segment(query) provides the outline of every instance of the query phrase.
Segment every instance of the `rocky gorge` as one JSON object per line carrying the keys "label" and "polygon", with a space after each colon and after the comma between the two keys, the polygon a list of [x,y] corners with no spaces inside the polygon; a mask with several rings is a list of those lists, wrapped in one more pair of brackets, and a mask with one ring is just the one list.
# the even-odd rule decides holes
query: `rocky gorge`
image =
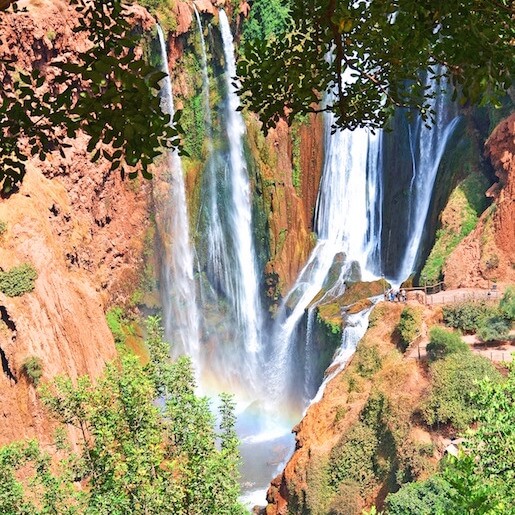
{"label": "rocky gorge", "polygon": [[[117,352],[105,315],[112,307],[122,307],[130,316],[160,309],[164,280],[159,271],[166,267],[167,234],[163,234],[162,210],[168,172],[159,161],[153,181],[121,179],[104,159],[91,164],[85,135],[72,141],[64,156],[52,155],[45,161],[30,158],[27,175],[19,191],[0,200],[0,221],[6,222],[0,238],[0,265],[3,272],[28,262],[37,273],[33,291],[16,298],[0,293],[1,332],[0,353],[2,358],[0,444],[35,436],[50,447],[54,425],[42,408],[36,388],[23,370],[29,357],[41,360],[43,382],[60,374],[97,377]],[[246,136],[243,144],[250,187],[259,299],[263,312],[263,357],[259,354],[257,370],[292,370],[290,383],[264,390],[261,394],[289,400],[309,375],[309,398],[313,398],[340,343],[347,316],[344,309],[353,303],[357,312],[370,308],[369,298],[382,294],[391,269],[407,243],[390,238],[396,223],[391,211],[405,202],[410,163],[388,161],[385,188],[390,196],[382,215],[392,225],[383,229],[385,268],[368,282],[355,265],[343,282],[345,289],[326,301],[322,299],[332,286],[328,278],[302,311],[301,323],[286,340],[277,336],[280,317],[291,315],[302,292],[288,298],[317,243],[316,209],[328,150],[324,143],[324,117],[318,114],[294,121],[290,127],[283,120],[264,137],[256,117],[244,112]],[[418,479],[433,471],[441,450],[427,450],[438,438],[422,424],[411,424],[430,383],[425,369],[399,352],[396,329],[402,309],[401,304],[378,304],[370,314],[369,327],[349,365],[329,381],[320,400],[310,405],[294,399],[296,417],[306,408],[304,418],[295,428],[295,451],[268,491],[266,514],[329,513],[338,504],[337,491],[360,513],[362,507],[383,502],[399,470]],[[485,124],[486,114],[464,109],[460,115],[464,121],[453,148],[444,154],[436,180],[415,272],[406,285],[428,278],[436,265],[435,278],[452,287],[488,287],[495,282],[500,290],[515,282],[515,117],[511,100]],[[223,78],[227,64],[220,28],[219,9],[226,10],[236,40],[250,8],[246,2],[195,1],[203,26],[199,28],[190,2],[172,1],[166,41],[175,103],[183,112],[184,143],[189,151],[182,161],[192,244],[196,251],[195,286],[207,306],[200,345],[206,355],[198,362],[205,370],[207,390],[217,383],[240,386],[227,354],[216,355],[220,340],[237,339],[235,328],[224,324],[222,315],[231,310],[228,292],[209,275],[206,188],[209,158],[206,108],[201,107],[204,89],[199,29],[207,40],[209,97],[212,110],[213,148],[227,161]],[[86,43],[73,33],[74,11],[66,2],[26,1],[27,13],[1,14],[2,53],[13,55],[21,71],[47,67],[51,61],[77,52]],[[338,490],[325,475],[331,454],[342,444],[342,438],[375,438],[364,420],[374,403],[389,406],[390,415],[378,414],[396,445],[377,451],[382,468],[381,480]],[[154,18],[144,8],[132,7],[133,23],[150,34],[148,54],[155,59]],[[345,252],[336,252],[327,273],[335,282],[344,266]],[[384,152],[400,156],[406,142],[400,135],[386,143]],[[441,319],[441,310],[424,308],[424,328]],[[474,221],[467,235],[462,232],[463,219],[472,209]],[[315,334],[312,351],[305,343],[309,330]],[[438,245],[446,248],[441,262],[434,258]],[[241,350],[229,346],[238,367]],[[289,401],[279,409],[275,398],[271,409],[289,411]],[[276,351],[293,341],[282,358]],[[446,231],[454,243],[446,247]],[[246,372],[245,381],[251,383],[252,372]],[[217,201],[228,204],[228,193]],[[291,367],[279,368],[281,358]]]}

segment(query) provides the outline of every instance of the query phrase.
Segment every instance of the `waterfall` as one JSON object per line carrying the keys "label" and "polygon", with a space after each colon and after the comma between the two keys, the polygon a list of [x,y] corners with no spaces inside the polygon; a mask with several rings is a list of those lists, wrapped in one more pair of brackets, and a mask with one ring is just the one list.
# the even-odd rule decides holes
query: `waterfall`
{"label": "waterfall", "polygon": [[[296,329],[310,304],[312,310],[315,297],[319,297],[316,303],[341,295],[345,289],[345,283],[355,271],[357,262],[362,280],[376,278],[380,269],[379,259],[380,226],[377,222],[378,216],[377,206],[381,197],[380,168],[381,133],[375,135],[364,129],[331,132],[335,117],[326,114],[325,121],[325,158],[316,210],[316,231],[318,238],[317,244],[293,287],[285,298],[278,315],[275,329],[273,358],[270,365],[272,369],[271,396],[279,399],[288,388],[291,377],[289,369],[295,361],[293,357]],[[308,327],[308,340],[306,344],[306,356],[310,355],[310,332]],[[329,274],[335,276],[328,281]],[[293,391],[296,385],[290,384]]]}
{"label": "waterfall", "polygon": [[343,370],[355,351],[358,343],[364,335],[367,329],[368,325],[369,316],[372,310],[372,307],[362,312],[355,314],[349,315],[346,320],[346,325],[342,332],[342,342],[334,357],[330,367],[330,372],[326,375],[315,396],[309,404],[313,404],[321,400],[327,384]]}
{"label": "waterfall", "polygon": [[[177,150],[166,152],[166,193],[159,199],[162,203],[162,230],[164,237],[161,277],[161,293],[166,334],[172,343],[180,345],[182,351],[191,356],[195,363],[199,363],[199,315],[197,307],[193,269],[193,253],[190,245],[189,226],[185,188],[181,160]],[[157,24],[162,65],[162,69],[168,75],[161,82],[161,108],[173,119],[174,107],[172,90],[165,39],[161,27]]]}
{"label": "waterfall", "polygon": [[[459,120],[459,116],[453,116],[449,113],[447,96],[437,92],[435,98],[431,99],[430,107],[435,113],[435,124],[430,128],[426,126],[420,115],[408,126],[412,166],[412,175],[409,188],[408,205],[405,215],[406,225],[403,229],[408,236],[405,252],[397,271],[396,278],[398,282],[406,279],[415,270],[431,202],[435,182],[439,166],[448,142],[455,130]],[[429,92],[435,92],[438,88],[432,81],[428,72],[425,82],[425,86]]]}
{"label": "waterfall", "polygon": [[233,268],[230,298],[237,314],[238,322],[242,330],[245,348],[250,354],[256,354],[260,350],[261,308],[259,298],[257,265],[252,233],[252,216],[251,195],[247,167],[244,154],[244,145],[245,127],[242,115],[238,110],[240,105],[233,79],[236,75],[236,69],[233,40],[228,20],[224,11],[220,10],[219,17],[226,67],[226,85],[227,89],[226,122],[229,147],[229,170],[231,187],[232,191],[229,222],[234,243],[235,261],[226,265]]}

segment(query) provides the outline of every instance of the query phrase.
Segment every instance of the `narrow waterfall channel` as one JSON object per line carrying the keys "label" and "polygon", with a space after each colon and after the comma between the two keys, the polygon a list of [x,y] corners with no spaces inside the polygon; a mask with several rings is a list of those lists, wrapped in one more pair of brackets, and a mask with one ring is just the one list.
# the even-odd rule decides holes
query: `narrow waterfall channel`
{"label": "narrow waterfall channel", "polygon": [[236,67],[233,40],[228,20],[224,10],[220,10],[219,17],[226,67],[226,84],[227,88],[226,123],[229,146],[229,152],[232,193],[232,201],[230,221],[234,243],[236,261],[230,265],[238,269],[234,275],[231,296],[242,329],[245,348],[249,353],[255,354],[260,351],[261,315],[261,309],[258,292],[258,279],[256,257],[252,233],[252,218],[251,195],[248,175],[243,146],[243,140],[245,136],[245,126],[242,115],[238,110],[240,103],[233,80],[236,75]]}
{"label": "narrow waterfall channel", "polygon": [[315,393],[308,387],[311,382],[309,375],[311,350],[309,320],[313,321],[313,310],[319,302],[341,295],[345,289],[345,280],[368,280],[376,278],[380,264],[376,261],[379,255],[377,247],[380,237],[375,231],[380,230],[379,224],[374,224],[377,214],[377,206],[381,198],[380,170],[377,165],[380,161],[381,133],[375,135],[363,129],[332,133],[333,117],[328,115],[325,121],[325,159],[316,210],[316,223],[317,243],[295,284],[283,301],[275,327],[271,382],[271,398],[280,398],[286,393],[296,397],[296,377],[291,367],[297,366],[293,355],[297,337],[296,328],[309,309],[306,349],[305,376],[304,381],[309,400]]}
{"label": "narrow waterfall channel", "polygon": [[[165,172],[161,174],[164,179],[165,191],[160,191],[158,202],[161,203],[162,233],[166,239],[163,243],[163,252],[161,276],[161,296],[167,337],[184,352],[191,356],[195,363],[199,363],[199,314],[196,301],[196,291],[193,273],[193,254],[191,249],[184,177],[180,156],[176,150],[165,153]],[[161,100],[161,107],[173,120],[174,110],[172,88],[165,39],[161,27],[157,25],[161,56],[162,68],[167,75],[162,81]]]}
{"label": "narrow waterfall channel", "polygon": [[[409,127],[409,137],[412,165],[412,177],[409,189],[409,203],[406,218],[406,231],[408,238],[405,253],[398,270],[396,278],[398,282],[402,282],[414,271],[420,250],[420,244],[429,211],[434,186],[439,166],[448,143],[456,128],[460,117],[455,115],[450,110],[449,102],[444,94],[439,94],[431,101],[431,108],[435,113],[435,122],[431,129],[427,127],[419,115]],[[425,84],[427,88],[436,88],[427,75]]]}

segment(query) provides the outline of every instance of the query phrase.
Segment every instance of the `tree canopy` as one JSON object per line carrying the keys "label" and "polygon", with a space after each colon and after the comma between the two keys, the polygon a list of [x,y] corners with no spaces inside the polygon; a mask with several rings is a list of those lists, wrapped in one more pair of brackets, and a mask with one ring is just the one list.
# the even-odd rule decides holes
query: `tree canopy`
{"label": "tree canopy", "polygon": [[[198,398],[194,392],[195,385],[190,360],[184,356],[173,363],[169,357],[169,344],[164,340],[159,318],[151,317],[148,322],[150,363],[144,368],[136,356],[124,352],[117,361],[108,364],[102,376],[94,383],[87,375],[75,381],[62,377],[41,388],[42,399],[48,410],[62,424],[55,436],[54,459],[35,441],[13,443],[0,448],[0,513],[7,515],[32,515],[55,514],[63,515],[192,514],[238,515],[245,513],[238,501],[238,442],[234,427],[233,403],[230,397],[222,396],[218,431],[206,398]],[[76,445],[72,446],[67,437],[69,428],[75,436]]]}
{"label": "tree canopy", "polygon": [[[74,137],[81,131],[90,137],[88,147],[93,163],[102,157],[112,162],[111,171],[120,170],[123,176],[127,170],[130,177],[136,177],[140,170],[144,177],[150,178],[149,166],[165,147],[178,146],[178,132],[171,122],[170,116],[162,112],[158,95],[161,80],[166,74],[147,62],[143,53],[135,51],[142,41],[142,31],[134,30],[127,4],[121,0],[71,0],[77,11],[77,23],[73,31],[87,34],[89,45],[86,50],[64,60],[59,56],[42,66],[29,70],[19,70],[8,49],[0,57],[0,76],[4,84],[0,96],[0,190],[7,193],[20,184],[25,172],[27,142],[31,154],[44,160],[49,152],[59,150],[64,157],[63,149],[70,145],[68,139]],[[19,10],[16,3],[4,2],[0,7],[5,11],[0,18],[0,40],[10,16],[23,16],[24,10]]]}
{"label": "tree canopy", "polygon": [[[266,37],[247,39],[238,67],[243,105],[256,112],[267,129],[274,126],[284,115],[290,122],[297,113],[328,111],[334,114],[334,121],[337,126],[351,129],[364,126],[375,128],[383,127],[396,109],[401,107],[420,114],[425,121],[432,121],[431,99],[445,87],[462,103],[498,104],[512,84],[515,73],[515,3],[511,0],[335,0],[297,0],[289,2],[289,18]],[[425,79],[426,72],[437,86],[429,89]]]}
{"label": "tree canopy", "polygon": [[[297,114],[324,111],[333,112],[335,126],[351,129],[362,126],[383,128],[397,107],[420,113],[427,123],[432,117],[431,99],[444,87],[463,103],[498,104],[512,84],[515,71],[515,3],[511,0],[280,0],[253,0],[250,19],[243,27],[244,44],[238,64],[242,105],[257,113],[266,131],[284,116],[290,123]],[[59,57],[33,70],[17,70],[9,51],[0,56],[0,76],[3,86],[0,96],[0,191],[5,194],[17,187],[23,179],[28,148],[32,155],[44,160],[50,151],[62,151],[81,130],[90,137],[88,148],[94,162],[103,157],[112,163],[111,169],[135,178],[141,170],[143,177],[150,177],[149,166],[165,147],[178,147],[178,129],[160,109],[158,94],[163,72],[148,63],[141,52],[134,51],[141,44],[142,34],[130,23],[129,2],[122,0],[69,0],[78,9],[75,31],[87,34],[90,46],[70,61],[63,62]],[[8,12],[21,14],[13,1],[3,0],[0,4],[0,44]],[[144,0],[147,5],[168,5],[168,0]],[[436,87],[428,88],[426,76],[431,77]]]}

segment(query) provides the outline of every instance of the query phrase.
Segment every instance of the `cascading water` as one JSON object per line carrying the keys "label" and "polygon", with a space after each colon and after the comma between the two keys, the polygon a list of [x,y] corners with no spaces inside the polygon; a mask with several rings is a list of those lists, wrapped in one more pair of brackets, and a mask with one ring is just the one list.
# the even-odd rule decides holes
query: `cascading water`
{"label": "cascading water", "polygon": [[234,241],[235,261],[226,266],[236,269],[232,276],[230,299],[234,306],[243,335],[245,349],[252,354],[256,354],[260,350],[261,310],[258,292],[258,279],[256,258],[252,234],[252,211],[249,181],[243,146],[245,134],[245,126],[242,115],[238,110],[240,105],[233,79],[236,75],[236,69],[233,40],[228,20],[224,11],[220,9],[219,18],[226,68],[227,105],[226,106],[226,123],[229,146],[229,169],[232,192],[232,204],[229,222],[231,226],[232,237]]}
{"label": "cascading water", "polygon": [[[412,177],[410,183],[408,198],[408,208],[405,216],[406,224],[405,232],[408,236],[405,252],[396,276],[397,281],[400,282],[408,277],[414,270],[420,249],[420,245],[429,211],[434,186],[439,166],[448,142],[458,125],[459,117],[449,112],[449,102],[444,94],[437,94],[431,102],[431,108],[435,113],[435,122],[430,129],[426,126],[419,115],[409,127],[409,139],[412,161]],[[427,73],[425,85],[429,92],[434,91],[436,87]]]}
{"label": "cascading water", "polygon": [[[199,288],[202,293],[202,311],[200,315],[203,345],[201,354],[195,345],[184,347],[201,373],[200,380],[203,391],[210,393],[225,390],[236,394],[245,479],[253,483],[243,486],[248,497],[262,502],[264,489],[281,461],[288,456],[274,456],[272,449],[277,445],[287,448],[293,443],[289,431],[311,398],[320,399],[325,385],[346,363],[366,329],[369,311],[347,317],[340,348],[336,351],[331,372],[314,396],[321,380],[314,368],[316,357],[312,342],[316,306],[344,294],[346,281],[377,279],[382,273],[385,183],[382,176],[384,154],[382,133],[373,134],[365,130],[331,132],[333,117],[325,117],[325,159],[316,210],[317,245],[279,310],[272,335],[264,346],[262,315],[258,292],[258,268],[252,233],[252,206],[248,174],[244,151],[245,125],[238,110],[239,101],[232,81],[236,74],[232,33],[225,13],[220,11],[220,26],[225,60],[224,95],[222,105],[211,108],[206,48],[200,16],[195,8],[201,43],[205,131],[203,187],[200,221],[203,237],[199,243]],[[413,267],[429,205],[434,176],[454,123],[441,115],[444,101],[435,100],[437,122],[433,133],[426,130],[419,119],[410,128],[413,168],[410,189],[412,196],[405,226],[397,229],[407,233],[410,241],[396,277],[403,278]],[[175,267],[182,268],[188,287],[192,284],[192,262],[191,257],[181,261],[170,253],[169,266],[163,270],[164,286],[170,292],[184,294]],[[176,303],[164,294],[165,319],[174,321]],[[307,323],[305,342],[298,341],[300,323],[305,319]],[[171,169],[180,170],[175,161],[178,155],[170,154]],[[181,196],[174,205],[179,206],[185,197],[183,183]],[[198,311],[187,309],[185,314],[198,317]],[[198,324],[191,321],[188,326],[198,332]],[[187,221],[185,210],[177,215]],[[188,298],[195,299],[193,287]],[[172,115],[171,89],[169,95]]]}
{"label": "cascading water", "polygon": [[[182,165],[179,153],[175,150],[166,152],[166,174],[162,174],[165,178],[165,192],[159,191],[158,200],[161,205],[159,209],[162,221],[163,247],[161,278],[161,293],[166,333],[169,340],[181,346],[181,350],[191,356],[198,364],[199,346],[199,315],[196,302],[195,285],[193,274],[193,256],[190,244],[188,215]],[[162,80],[161,107],[173,120],[174,110],[172,89],[165,40],[161,27],[157,25],[163,71],[168,75]]]}
{"label": "cascading water", "polygon": [[[317,244],[295,284],[285,299],[277,318],[274,340],[271,381],[271,397],[280,399],[287,391],[294,395],[296,379],[290,369],[295,362],[292,355],[295,350],[296,329],[309,306],[311,320],[316,303],[341,295],[345,289],[345,281],[355,274],[357,263],[361,280],[375,277],[380,266],[377,260],[380,227],[374,223],[377,217],[377,206],[381,196],[380,170],[378,166],[381,146],[381,134],[374,135],[363,129],[332,133],[333,117],[327,114],[325,121],[325,159],[316,211],[316,230],[318,237]],[[308,326],[308,340],[306,344],[306,359],[310,354],[310,331]],[[308,369],[304,379],[306,385],[311,382]],[[311,366],[306,362],[305,369]]]}

